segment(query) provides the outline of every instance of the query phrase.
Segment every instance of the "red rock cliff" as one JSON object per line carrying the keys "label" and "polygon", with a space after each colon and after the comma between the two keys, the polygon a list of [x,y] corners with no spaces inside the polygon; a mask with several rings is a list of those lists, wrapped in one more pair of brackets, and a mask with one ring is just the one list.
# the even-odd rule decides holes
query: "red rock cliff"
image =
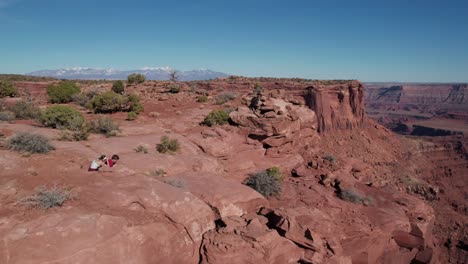
{"label": "red rock cliff", "polygon": [[307,93],[305,97],[307,104],[317,115],[317,126],[318,132],[324,132],[332,130],[349,129],[362,126],[364,123],[365,118],[364,99],[364,88],[362,84],[356,81],[339,85],[324,86],[322,85],[308,87]]}

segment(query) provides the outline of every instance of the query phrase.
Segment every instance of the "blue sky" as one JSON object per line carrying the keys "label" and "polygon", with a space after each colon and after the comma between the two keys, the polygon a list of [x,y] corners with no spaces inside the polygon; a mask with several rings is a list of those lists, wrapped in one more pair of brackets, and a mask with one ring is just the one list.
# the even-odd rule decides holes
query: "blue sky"
{"label": "blue sky", "polygon": [[280,1],[246,0],[228,1],[218,0],[112,1],[14,0],[0,0],[0,73],[27,73],[35,70],[79,66],[124,69],[134,69],[146,66],[170,66],[183,70],[204,68],[246,76],[300,77],[318,79],[358,79],[364,81],[415,81],[438,82],[468,82],[468,1],[427,1],[413,0],[374,1],[342,0],[303,1],[289,0]]}

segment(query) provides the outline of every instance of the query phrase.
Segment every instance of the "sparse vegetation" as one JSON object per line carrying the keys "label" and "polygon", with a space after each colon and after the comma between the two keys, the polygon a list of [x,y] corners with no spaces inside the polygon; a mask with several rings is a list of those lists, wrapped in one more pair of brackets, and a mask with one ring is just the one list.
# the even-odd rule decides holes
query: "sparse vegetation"
{"label": "sparse vegetation", "polygon": [[8,81],[4,81],[0,80],[0,98],[5,97],[13,97],[17,95],[17,90],[15,86],[10,82]]}
{"label": "sparse vegetation", "polygon": [[336,157],[332,155],[327,155],[321,158],[323,158],[323,159],[328,161],[331,163],[329,164],[334,164],[336,161]]}
{"label": "sparse vegetation", "polygon": [[1,111],[0,114],[0,121],[9,121],[7,122],[14,120],[15,118],[15,114],[13,112],[9,111]]}
{"label": "sparse vegetation", "polygon": [[164,169],[158,168],[160,169],[158,169],[151,171],[150,170],[150,174],[149,172],[150,176],[157,177],[162,177],[166,176],[167,173],[166,172]]}
{"label": "sparse vegetation", "polygon": [[178,80],[179,76],[179,72],[176,70],[175,69],[171,69],[169,73],[170,80],[174,82]]}
{"label": "sparse vegetation", "polygon": [[249,176],[244,182],[244,184],[250,187],[266,197],[277,196],[281,193],[281,181],[276,178],[269,175],[268,172],[264,171]]}
{"label": "sparse vegetation", "polygon": [[263,91],[263,87],[258,83],[257,82],[254,86],[253,95],[255,96],[262,92]]}
{"label": "sparse vegetation", "polygon": [[283,179],[283,176],[279,167],[275,166],[274,167],[268,168],[266,171],[269,176],[272,177],[277,180],[280,181]]}
{"label": "sparse vegetation", "polygon": [[71,191],[65,188],[56,185],[50,188],[43,186],[38,187],[35,194],[28,197],[24,198],[19,201],[19,204],[24,205],[35,208],[49,209],[55,207],[59,207],[63,205],[67,201],[73,199],[73,195],[72,195]]}
{"label": "sparse vegetation", "polygon": [[84,122],[84,118],[82,114],[78,111],[71,107],[62,105],[49,106],[42,114],[41,117],[41,121],[45,126],[54,128],[63,129],[67,129],[77,131],[82,129]]}
{"label": "sparse vegetation", "polygon": [[138,153],[142,153],[147,154],[148,152],[148,148],[146,146],[142,145],[139,145],[133,150]]}
{"label": "sparse vegetation", "polygon": [[177,188],[184,188],[185,186],[185,182],[183,180],[177,179],[169,179],[171,178],[163,180],[163,182]]}
{"label": "sparse vegetation", "polygon": [[338,195],[339,198],[343,200],[358,204],[370,204],[372,201],[373,200],[369,197],[362,196],[352,189],[347,189],[343,190],[339,190]]}
{"label": "sparse vegetation", "polygon": [[120,131],[119,125],[112,120],[111,118],[107,117],[98,117],[98,118],[89,122],[89,131],[96,133],[100,133],[106,135],[107,137],[116,136]]}
{"label": "sparse vegetation", "polygon": [[143,105],[140,102],[140,98],[136,95],[132,94],[127,97],[127,109],[126,111],[134,112],[137,114],[138,114],[144,111]]}
{"label": "sparse vegetation", "polygon": [[169,86],[168,92],[174,94],[179,93],[181,89],[180,86],[176,85],[173,85]]}
{"label": "sparse vegetation", "polygon": [[229,92],[223,92],[225,93],[218,94],[215,98],[215,100],[216,104],[221,105],[229,101],[231,101],[237,98],[237,95],[233,93]]}
{"label": "sparse vegetation", "polygon": [[58,140],[63,141],[83,141],[87,140],[89,136],[88,129],[85,127],[82,128],[82,129],[74,131],[68,130],[61,130],[59,134]]}
{"label": "sparse vegetation", "polygon": [[139,84],[145,82],[146,78],[145,75],[136,73],[132,73],[134,74],[130,74],[127,78],[127,83],[130,84]]}
{"label": "sparse vegetation", "polygon": [[127,120],[130,121],[137,120],[135,119],[139,116],[138,115],[136,112],[130,111],[132,112],[128,112],[127,116]]}
{"label": "sparse vegetation", "polygon": [[28,101],[22,100],[17,102],[13,105],[8,108],[9,110],[15,114],[15,118],[18,119],[36,119],[40,117],[40,110],[32,101]]}
{"label": "sparse vegetation", "polygon": [[55,85],[49,85],[47,88],[47,93],[49,97],[49,101],[52,103],[67,103],[72,101],[72,95],[80,93],[80,88],[73,82],[69,81],[65,81]]}
{"label": "sparse vegetation", "polygon": [[118,94],[123,94],[124,90],[125,90],[124,83],[122,81],[118,80],[119,81],[115,81],[112,86],[112,91]]}
{"label": "sparse vegetation", "polygon": [[229,116],[227,112],[224,110],[212,110],[205,118],[203,122],[203,124],[208,126],[210,127],[216,125],[222,125],[227,124],[229,120]]}
{"label": "sparse vegetation", "polygon": [[8,140],[7,144],[7,148],[11,150],[22,152],[35,153],[46,153],[50,151],[56,149],[49,143],[49,139],[42,135],[26,132],[17,132],[13,137]]}
{"label": "sparse vegetation", "polygon": [[172,154],[176,152],[180,149],[180,144],[178,140],[176,139],[170,139],[169,137],[165,136],[164,135],[161,139],[161,141],[156,147],[157,151],[161,153],[167,153]]}
{"label": "sparse vegetation", "polygon": [[206,102],[208,101],[208,96],[204,95],[199,96],[197,98],[197,102],[203,102],[201,103]]}

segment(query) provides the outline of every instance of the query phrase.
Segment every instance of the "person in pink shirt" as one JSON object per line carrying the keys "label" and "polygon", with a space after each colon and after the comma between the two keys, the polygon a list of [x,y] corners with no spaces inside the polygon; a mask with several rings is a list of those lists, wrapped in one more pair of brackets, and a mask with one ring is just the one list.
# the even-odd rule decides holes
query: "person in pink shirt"
{"label": "person in pink shirt", "polygon": [[111,168],[115,166],[119,159],[120,159],[118,155],[114,154],[111,158],[112,159],[107,159],[106,157],[105,163],[107,166]]}

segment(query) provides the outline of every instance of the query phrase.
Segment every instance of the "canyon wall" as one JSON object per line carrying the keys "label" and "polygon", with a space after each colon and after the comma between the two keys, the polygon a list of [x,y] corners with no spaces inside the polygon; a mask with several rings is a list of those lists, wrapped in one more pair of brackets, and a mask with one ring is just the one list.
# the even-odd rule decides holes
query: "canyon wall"
{"label": "canyon wall", "polygon": [[366,87],[365,97],[369,111],[374,110],[401,111],[415,111],[419,113],[425,113],[433,115],[450,115],[463,119],[468,118],[468,84],[402,84],[368,83]]}

